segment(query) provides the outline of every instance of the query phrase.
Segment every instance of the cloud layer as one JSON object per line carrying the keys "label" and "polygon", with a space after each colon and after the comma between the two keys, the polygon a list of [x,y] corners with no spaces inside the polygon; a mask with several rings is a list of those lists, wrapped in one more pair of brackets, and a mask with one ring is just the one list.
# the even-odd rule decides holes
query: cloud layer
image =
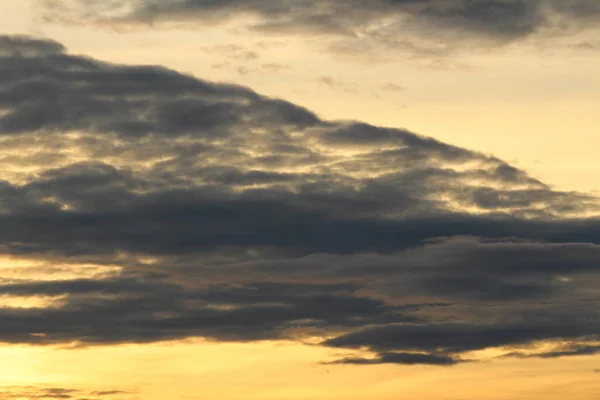
{"label": "cloud layer", "polygon": [[553,38],[548,44],[561,37],[593,28],[600,19],[600,7],[595,0],[378,0],[372,1],[350,0],[282,0],[223,0],[215,1],[193,0],[135,0],[110,2],[95,0],[46,0],[46,18],[55,21],[88,21],[116,24],[154,24],[164,22],[189,22],[203,25],[242,19],[247,27],[257,32],[297,35],[303,37],[333,38],[329,50],[346,53],[369,51],[395,52],[423,56],[445,56],[459,49],[472,49],[480,44],[488,49],[491,44],[505,44],[535,36]]}
{"label": "cloud layer", "polygon": [[[42,344],[77,343],[84,345],[155,341],[200,337],[218,341],[303,340],[318,338],[322,346],[373,352],[333,361],[348,364],[380,363],[449,365],[472,360],[468,352],[507,346],[507,355],[554,357],[595,353],[600,326],[597,291],[600,265],[600,222],[590,215],[597,211],[597,198],[580,193],[560,192],[497,158],[450,145],[405,130],[377,127],[354,121],[325,121],[302,107],[237,86],[208,82],[161,67],[115,65],[67,53],[58,42],[15,36],[0,38],[0,161],[4,169],[0,183],[0,250],[9,260],[34,263],[36,275],[13,275],[10,263],[0,270],[0,296],[13,299],[45,299],[41,306],[0,308],[0,342]],[[556,350],[540,352],[530,347],[541,342],[556,343]]]}

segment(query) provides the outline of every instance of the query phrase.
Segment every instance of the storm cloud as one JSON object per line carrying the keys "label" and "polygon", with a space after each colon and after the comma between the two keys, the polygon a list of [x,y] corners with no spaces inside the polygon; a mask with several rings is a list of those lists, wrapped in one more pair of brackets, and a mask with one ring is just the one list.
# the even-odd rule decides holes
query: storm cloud
{"label": "storm cloud", "polygon": [[[597,198],[583,193],[559,191],[496,157],[457,147],[404,130],[373,126],[356,121],[326,121],[303,107],[278,99],[268,98],[244,87],[206,81],[157,66],[123,66],[70,54],[58,42],[15,36],[0,38],[0,219],[0,252],[8,260],[0,271],[0,296],[4,299],[39,299],[34,307],[0,307],[0,342],[13,343],[86,345],[157,341],[201,337],[216,341],[303,340],[317,337],[323,346],[375,353],[331,361],[348,364],[406,364],[451,365],[472,360],[467,353],[484,349],[530,346],[534,355],[537,343],[569,342],[572,350],[546,352],[547,357],[592,354],[599,332],[600,225]],[[11,274],[15,260],[31,262],[37,275]],[[286,9],[256,9],[262,13],[282,13]],[[410,7],[408,2],[387,7]]]}

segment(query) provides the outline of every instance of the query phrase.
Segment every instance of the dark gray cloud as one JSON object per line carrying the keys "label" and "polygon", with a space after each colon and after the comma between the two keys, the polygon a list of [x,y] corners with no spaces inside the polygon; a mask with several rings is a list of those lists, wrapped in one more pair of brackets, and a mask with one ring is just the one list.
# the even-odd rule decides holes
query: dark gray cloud
{"label": "dark gray cloud", "polygon": [[504,357],[531,358],[556,358],[570,356],[583,356],[594,355],[600,353],[600,345],[584,345],[576,346],[571,345],[564,348],[546,352],[534,354],[529,354],[517,352],[509,353]]}
{"label": "dark gray cloud", "polygon": [[334,1],[297,0],[205,1],[201,0],[125,1],[107,4],[96,0],[48,0],[45,15],[49,20],[92,21],[105,23],[148,24],[171,22],[212,23],[250,16],[254,17],[248,27],[257,31],[332,38],[330,49],[348,52],[354,51],[377,50],[434,56],[446,55],[458,48],[473,48],[478,43],[488,46],[492,43],[503,44],[535,35],[562,35],[592,27],[598,20],[600,13],[596,0],[384,0],[366,1],[356,0]]}
{"label": "dark gray cloud", "polygon": [[395,364],[414,365],[418,364],[423,365],[434,365],[443,366],[454,365],[460,361],[444,355],[440,355],[417,353],[384,353],[375,358],[347,358],[336,361],[332,364],[370,365],[389,364]]}
{"label": "dark gray cloud", "polygon": [[407,316],[378,300],[355,295],[357,288],[347,285],[283,284],[258,283],[241,286],[211,285],[191,289],[150,279],[81,280],[5,285],[0,288],[1,294],[23,296],[36,295],[53,296],[68,295],[68,299],[54,309],[21,309],[0,311],[0,320],[6,324],[0,333],[0,340],[10,343],[26,343],[51,344],[78,341],[85,344],[103,344],[127,342],[150,342],[200,336],[220,341],[241,341],[295,338],[294,330],[348,329],[368,324],[390,321],[419,321],[416,316]]}
{"label": "dark gray cloud", "polygon": [[[76,343],[83,345],[157,341],[195,337],[233,341],[326,338],[325,346],[371,350],[376,357],[351,357],[337,362],[351,364],[376,363],[450,365],[467,360],[463,353],[492,347],[533,346],[538,342],[564,340],[580,346],[592,346],[599,329],[597,286],[600,280],[600,228],[597,199],[587,194],[558,191],[502,160],[399,129],[377,127],[355,121],[325,121],[310,111],[280,99],[268,98],[243,87],[209,82],[160,67],[117,65],[69,54],[56,42],[24,37],[2,37],[0,41],[0,161],[3,167],[0,184],[0,253],[43,262],[47,272],[72,270],[73,278],[1,276],[0,295],[11,298],[45,297],[49,303],[31,308],[0,307],[0,342],[41,344]],[[114,268],[108,272],[82,278],[83,265]]]}
{"label": "dark gray cloud", "polygon": [[[550,318],[546,313],[536,314],[528,313],[527,317],[513,322],[490,322],[407,324],[391,324],[369,328],[343,335],[327,341],[323,344],[335,347],[350,348],[367,348],[380,354],[380,357],[373,362],[387,363],[392,362],[384,357],[390,352],[415,351],[426,351],[425,355],[416,353],[415,360],[423,356],[425,365],[427,359],[431,358],[432,363],[442,364],[444,360],[448,364],[461,361],[455,355],[471,351],[502,347],[517,346],[552,340],[575,340],[582,337],[597,340],[600,334],[598,322],[579,316],[554,314]],[[512,357],[530,357],[553,358],[580,355],[592,355],[598,352],[598,346],[581,346],[570,350],[546,352],[525,356],[520,353],[508,353]],[[397,363],[403,363],[403,357],[399,357]]]}
{"label": "dark gray cloud", "polygon": [[17,36],[8,36],[4,35],[0,37],[0,48],[2,52],[0,54],[3,57],[28,57],[43,56],[62,53],[67,49],[59,43],[52,41],[27,37]]}
{"label": "dark gray cloud", "polygon": [[[514,323],[446,323],[424,324],[393,324],[375,327],[355,332],[329,340],[326,344],[337,347],[363,347],[367,346],[378,351],[393,351],[402,350],[425,351],[436,351],[454,353],[477,350],[493,347],[527,344],[531,342],[552,339],[571,339],[579,337],[586,333],[598,333],[598,325],[586,326],[590,322],[585,319],[565,315],[563,320],[547,320],[547,315],[540,315],[538,319],[528,320],[524,319]],[[533,314],[529,318],[536,318]]]}

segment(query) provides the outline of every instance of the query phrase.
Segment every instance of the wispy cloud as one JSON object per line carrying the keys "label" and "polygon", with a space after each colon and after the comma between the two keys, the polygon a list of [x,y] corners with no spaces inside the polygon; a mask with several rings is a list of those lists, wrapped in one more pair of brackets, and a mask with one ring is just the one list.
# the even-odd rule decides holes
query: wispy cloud
{"label": "wispy cloud", "polygon": [[130,394],[132,392],[117,390],[92,391],[90,392],[78,389],[58,387],[48,387],[29,385],[31,386],[16,386],[0,387],[0,399],[4,400],[19,399],[40,399],[57,400],[62,399],[81,400],[90,399],[92,395],[96,398],[115,399],[120,399],[123,397],[114,397],[114,396]]}

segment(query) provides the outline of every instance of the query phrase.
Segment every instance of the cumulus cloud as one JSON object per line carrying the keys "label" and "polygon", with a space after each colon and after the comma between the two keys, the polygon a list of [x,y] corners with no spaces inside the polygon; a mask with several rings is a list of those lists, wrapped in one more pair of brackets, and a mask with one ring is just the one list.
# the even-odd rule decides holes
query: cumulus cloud
{"label": "cumulus cloud", "polygon": [[[0,307],[0,338],[1,342],[40,344],[77,343],[84,345],[158,341],[198,337],[221,341],[288,340],[319,339],[324,347],[368,350],[376,355],[345,358],[336,362],[350,364],[379,363],[449,365],[472,360],[466,354],[477,350],[517,346],[535,346],[540,342],[567,341],[573,346],[593,346],[600,329],[597,286],[600,263],[600,228],[597,199],[587,194],[559,191],[495,157],[460,148],[401,129],[384,128],[353,121],[326,121],[303,107],[238,86],[209,82],[157,66],[123,66],[70,54],[57,42],[24,37],[0,38],[0,161],[4,167],[0,184],[0,252],[13,260],[35,262],[37,275],[23,274],[20,279],[0,272],[0,296],[15,299],[46,299],[33,307]],[[45,273],[61,270],[61,278],[44,279]],[[591,354],[587,347],[571,347],[571,352]]]}
{"label": "cumulus cloud", "polygon": [[233,0],[208,1],[198,0],[135,0],[110,2],[95,0],[45,0],[45,15],[48,20],[97,22],[116,24],[152,24],[163,22],[214,23],[240,19],[252,30],[267,33],[289,34],[307,37],[316,36],[333,39],[328,49],[340,52],[382,50],[422,56],[445,56],[459,49],[472,48],[479,43],[487,47],[491,44],[500,45],[538,35],[546,37],[569,34],[591,28],[599,21],[600,13],[596,0],[380,0],[372,1],[350,0],[286,0],[282,1],[264,0],[239,1]]}

